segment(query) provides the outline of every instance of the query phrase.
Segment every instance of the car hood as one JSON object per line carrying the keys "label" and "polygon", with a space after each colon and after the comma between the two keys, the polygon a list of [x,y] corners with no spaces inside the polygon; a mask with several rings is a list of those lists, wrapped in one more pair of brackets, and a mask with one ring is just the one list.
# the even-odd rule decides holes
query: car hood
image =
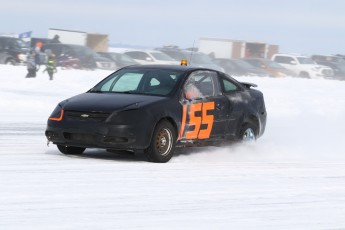
{"label": "car hood", "polygon": [[109,113],[120,110],[124,110],[137,109],[145,105],[166,99],[164,97],[145,95],[128,94],[114,93],[84,93],[66,100],[61,103],[64,109],[64,110],[90,112],[105,112]]}

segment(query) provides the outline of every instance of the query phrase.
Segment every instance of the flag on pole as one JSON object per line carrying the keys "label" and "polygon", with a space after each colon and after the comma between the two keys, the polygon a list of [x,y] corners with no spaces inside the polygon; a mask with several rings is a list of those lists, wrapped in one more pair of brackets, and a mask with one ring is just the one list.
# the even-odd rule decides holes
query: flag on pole
{"label": "flag on pole", "polygon": [[18,35],[18,36],[20,39],[31,38],[31,35],[32,31],[27,31],[29,32],[25,32]]}

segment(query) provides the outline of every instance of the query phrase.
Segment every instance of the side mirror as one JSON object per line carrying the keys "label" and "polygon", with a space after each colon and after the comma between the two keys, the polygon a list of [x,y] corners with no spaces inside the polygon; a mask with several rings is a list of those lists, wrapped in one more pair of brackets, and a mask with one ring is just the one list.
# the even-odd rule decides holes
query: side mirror
{"label": "side mirror", "polygon": [[297,64],[297,62],[292,60],[291,62],[290,60],[290,64],[295,65]]}

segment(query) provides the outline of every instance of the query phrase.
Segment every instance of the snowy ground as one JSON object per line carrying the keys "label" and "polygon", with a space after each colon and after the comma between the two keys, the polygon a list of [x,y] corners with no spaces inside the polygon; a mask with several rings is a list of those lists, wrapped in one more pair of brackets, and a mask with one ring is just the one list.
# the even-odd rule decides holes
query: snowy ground
{"label": "snowy ground", "polygon": [[166,164],[152,164],[129,155],[120,155],[95,149],[89,150],[81,157],[61,155],[54,145],[47,147],[44,135],[46,119],[59,101],[85,91],[111,72],[103,71],[60,70],[53,81],[48,81],[48,76],[41,73],[35,79],[25,79],[26,68],[0,65],[0,229],[32,229],[36,230],[61,229],[231,229],[345,229],[345,82],[327,80],[248,78],[243,79],[257,84],[265,96],[268,115],[266,134],[253,145],[234,145],[222,148],[192,148],[180,151]]}

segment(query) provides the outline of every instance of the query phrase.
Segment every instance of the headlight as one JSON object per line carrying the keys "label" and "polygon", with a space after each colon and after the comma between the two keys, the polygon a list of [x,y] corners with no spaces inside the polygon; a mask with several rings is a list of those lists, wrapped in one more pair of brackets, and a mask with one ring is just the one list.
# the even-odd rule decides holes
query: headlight
{"label": "headlight", "polygon": [[57,121],[61,121],[63,117],[64,111],[60,105],[58,105],[54,110],[51,115],[50,114],[49,120]]}

